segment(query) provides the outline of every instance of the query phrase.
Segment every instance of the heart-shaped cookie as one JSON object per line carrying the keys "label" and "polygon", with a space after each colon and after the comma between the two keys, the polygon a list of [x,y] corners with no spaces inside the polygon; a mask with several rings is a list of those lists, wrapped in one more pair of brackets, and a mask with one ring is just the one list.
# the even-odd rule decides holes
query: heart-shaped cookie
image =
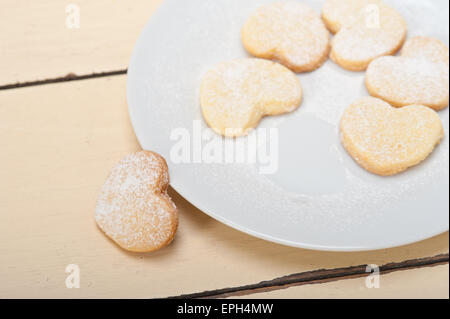
{"label": "heart-shaped cookie", "polygon": [[277,115],[293,111],[299,107],[302,97],[302,90],[299,80],[293,72],[278,63],[261,59],[238,59],[232,61],[220,63],[207,72],[201,84],[200,100],[203,116],[210,127],[219,134],[230,137],[245,135],[248,131],[257,126],[263,116],[270,115]]}
{"label": "heart-shaped cookie", "polygon": [[429,156],[444,136],[444,130],[440,119],[436,112],[426,106],[418,105],[410,105],[398,109],[379,99],[371,97],[366,97],[355,102],[345,111],[341,120],[341,137],[343,145],[356,162],[369,171],[382,176],[394,175],[420,163]]}
{"label": "heart-shaped cookie", "polygon": [[406,23],[400,14],[394,9],[386,5],[381,0],[327,0],[323,7],[322,16],[328,28],[336,34],[331,43],[331,51],[330,55],[331,59],[344,68],[353,71],[360,71],[365,70],[370,62],[376,58],[381,56],[394,54],[400,49],[406,37],[407,29]]}
{"label": "heart-shaped cookie", "polygon": [[366,85],[368,90],[371,95],[382,99],[397,107],[413,104],[419,104],[428,106],[436,110],[440,110],[448,106],[449,102],[449,50],[440,40],[424,37],[416,37],[406,41],[400,57],[381,57],[375,60],[369,65],[366,75]]}
{"label": "heart-shaped cookie", "polygon": [[135,252],[148,252],[156,250],[170,243],[174,237],[178,224],[178,217],[175,205],[167,194],[169,179],[167,164],[161,156],[155,153],[147,151],[142,151],[127,156],[114,167],[103,186],[98,199],[95,216],[96,221],[100,229],[123,249]]}
{"label": "heart-shaped cookie", "polygon": [[276,60],[283,64],[295,72],[302,72],[311,71],[321,66],[327,58],[329,51],[329,41],[330,35],[319,15],[311,8],[301,3],[295,2],[286,2],[267,5],[260,8],[252,15],[248,18],[241,31],[243,44],[247,51],[256,57]]}
{"label": "heart-shaped cookie", "polygon": [[360,14],[368,13],[368,9],[372,5],[379,5],[383,4],[383,0],[327,0],[324,4],[322,10],[322,18],[325,23],[327,28],[335,35],[344,25],[349,25],[355,22]]}

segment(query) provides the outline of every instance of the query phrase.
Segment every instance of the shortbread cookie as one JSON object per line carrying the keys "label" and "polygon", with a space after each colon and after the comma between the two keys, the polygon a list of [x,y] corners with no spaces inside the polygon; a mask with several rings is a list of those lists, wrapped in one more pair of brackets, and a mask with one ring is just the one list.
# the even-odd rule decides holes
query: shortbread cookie
{"label": "shortbread cookie", "polygon": [[233,137],[248,134],[249,130],[255,128],[263,116],[270,115],[277,115],[293,111],[299,107],[302,97],[302,89],[300,83],[295,74],[285,67],[277,63],[261,59],[239,59],[218,64],[206,74],[201,85],[200,100],[203,116],[210,127],[219,134],[229,137]]}
{"label": "shortbread cookie", "polygon": [[167,190],[169,183],[168,167],[164,159],[158,154],[147,151],[142,151],[127,156],[115,166],[104,184],[98,199],[95,215],[96,221],[100,229],[123,249],[134,252],[148,252],[156,250],[168,245],[173,240],[178,224],[178,217],[175,205],[167,194]]}
{"label": "shortbread cookie", "polygon": [[398,109],[379,99],[371,97],[366,97],[355,102],[345,111],[341,121],[341,136],[343,145],[352,157],[363,167],[373,173],[384,176],[397,174],[421,162],[429,156],[444,136],[444,130],[440,119],[436,112],[425,106],[413,105]]}
{"label": "shortbread cookie", "polygon": [[401,56],[411,58],[423,58],[436,63],[444,63],[449,64],[449,49],[443,42],[436,38],[420,36],[416,36],[416,37],[409,39],[404,45],[401,52]]}
{"label": "shortbread cookie", "polygon": [[407,41],[400,57],[381,57],[373,61],[369,66],[366,75],[366,85],[368,90],[371,95],[382,99],[397,107],[401,107],[412,104],[419,104],[428,106],[436,110],[440,110],[448,106],[449,102],[449,50],[443,43],[436,39],[421,37],[417,37]]}
{"label": "shortbread cookie", "polygon": [[406,37],[407,31],[406,22],[398,12],[381,1],[375,0],[327,0],[323,8],[322,16],[329,29],[336,34],[331,43],[332,46],[330,55],[331,59],[345,69],[353,71],[361,71],[365,70],[370,62],[376,58],[381,56],[394,54],[400,49]]}
{"label": "shortbread cookie", "polygon": [[327,28],[334,34],[338,32],[342,27],[344,25],[348,25],[354,23],[357,19],[359,15],[364,14],[369,14],[372,7],[374,8],[373,5],[379,5],[383,4],[382,0],[327,0],[323,6],[322,11],[322,18],[325,23]]}
{"label": "shortbread cookie", "polygon": [[273,59],[283,64],[295,72],[304,72],[311,71],[321,66],[327,58],[329,51],[329,41],[330,35],[319,15],[312,9],[302,3],[294,2],[286,2],[284,3],[276,3],[264,6],[259,9],[252,15],[249,18],[242,29],[242,40],[245,48],[253,55],[260,58]]}

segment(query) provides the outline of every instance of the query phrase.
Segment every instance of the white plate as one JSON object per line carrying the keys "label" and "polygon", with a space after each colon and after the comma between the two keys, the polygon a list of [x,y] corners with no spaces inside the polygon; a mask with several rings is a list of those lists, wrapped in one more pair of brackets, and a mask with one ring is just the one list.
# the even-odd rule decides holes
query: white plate
{"label": "white plate", "polygon": [[[247,56],[240,42],[240,29],[249,14],[261,5],[273,1],[249,0],[192,0],[188,1],[166,0],[146,26],[136,45],[128,71],[128,101],[131,120],[142,148],[158,152],[167,159],[171,176],[171,185],[185,198],[207,214],[230,226],[263,239],[291,246],[322,250],[350,251],[379,249],[402,245],[428,238],[448,230],[449,193],[449,179],[448,110],[440,112],[445,128],[447,137],[434,153],[422,164],[400,175],[384,178],[373,175],[356,165],[339,143],[338,124],[343,110],[358,98],[368,95],[363,82],[364,74],[345,71],[329,61],[316,72],[299,75],[304,91],[304,100],[299,110],[290,114],[264,119],[259,127],[275,127],[279,128],[279,171],[273,175],[262,175],[254,164],[209,164],[205,163],[177,164],[171,160],[171,150],[177,142],[169,138],[176,128],[182,128],[193,134],[194,120],[201,121],[202,128],[207,128],[201,117],[198,92],[202,77],[209,68],[218,62]],[[448,1],[398,0],[387,2],[398,9],[408,22],[409,36],[427,35],[439,38],[448,44]],[[319,13],[323,1],[305,1]]]}

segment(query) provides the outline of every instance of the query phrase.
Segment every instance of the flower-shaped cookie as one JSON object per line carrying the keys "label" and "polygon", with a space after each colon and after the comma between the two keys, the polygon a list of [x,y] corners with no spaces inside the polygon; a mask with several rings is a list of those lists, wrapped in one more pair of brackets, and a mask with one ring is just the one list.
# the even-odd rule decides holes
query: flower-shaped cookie
{"label": "flower-shaped cookie", "polygon": [[386,5],[380,0],[327,0],[323,7],[322,16],[329,30],[336,34],[331,43],[331,51],[330,55],[331,59],[344,68],[353,71],[360,71],[365,70],[370,62],[376,58],[381,56],[394,54],[400,49],[406,37],[407,29],[406,23],[400,14],[392,8]]}
{"label": "flower-shaped cookie", "polygon": [[428,157],[440,142],[444,135],[443,127],[440,119],[436,112],[425,106],[419,105],[410,105],[403,108],[395,108],[380,99],[367,97],[354,102],[345,112],[341,120],[341,136],[343,145],[356,162],[369,171],[382,176],[394,175],[418,164]]}
{"label": "flower-shaped cookie", "polygon": [[406,42],[400,57],[381,57],[373,61],[369,66],[366,75],[366,85],[368,90],[371,95],[382,99],[397,107],[413,104],[419,104],[428,106],[436,110],[440,110],[448,106],[449,102],[449,49],[440,41],[436,39],[424,37],[415,37]]}

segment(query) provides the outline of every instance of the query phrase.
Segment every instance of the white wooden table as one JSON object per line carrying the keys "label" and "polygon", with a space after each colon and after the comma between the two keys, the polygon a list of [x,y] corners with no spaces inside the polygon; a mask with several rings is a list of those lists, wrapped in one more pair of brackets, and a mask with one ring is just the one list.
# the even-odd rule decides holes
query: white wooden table
{"label": "white wooden table", "polygon": [[[449,233],[409,246],[372,252],[348,253],[319,252],[285,247],[254,238],[234,230],[212,219],[191,205],[174,191],[169,191],[180,212],[180,228],[173,245],[152,254],[132,254],[119,249],[97,229],[93,216],[98,191],[112,166],[125,155],[139,148],[128,117],[126,99],[126,69],[135,41],[147,20],[162,0],[78,0],[70,2],[55,0],[2,0],[0,16],[0,298],[107,298],[112,297],[145,298],[187,295],[195,297],[314,298],[342,298],[449,297]],[[80,266],[81,284],[80,289],[67,289],[65,268],[69,263]],[[380,289],[366,287],[366,264],[381,265]],[[80,9],[80,28],[68,28],[65,21],[72,17],[71,2]]]}

